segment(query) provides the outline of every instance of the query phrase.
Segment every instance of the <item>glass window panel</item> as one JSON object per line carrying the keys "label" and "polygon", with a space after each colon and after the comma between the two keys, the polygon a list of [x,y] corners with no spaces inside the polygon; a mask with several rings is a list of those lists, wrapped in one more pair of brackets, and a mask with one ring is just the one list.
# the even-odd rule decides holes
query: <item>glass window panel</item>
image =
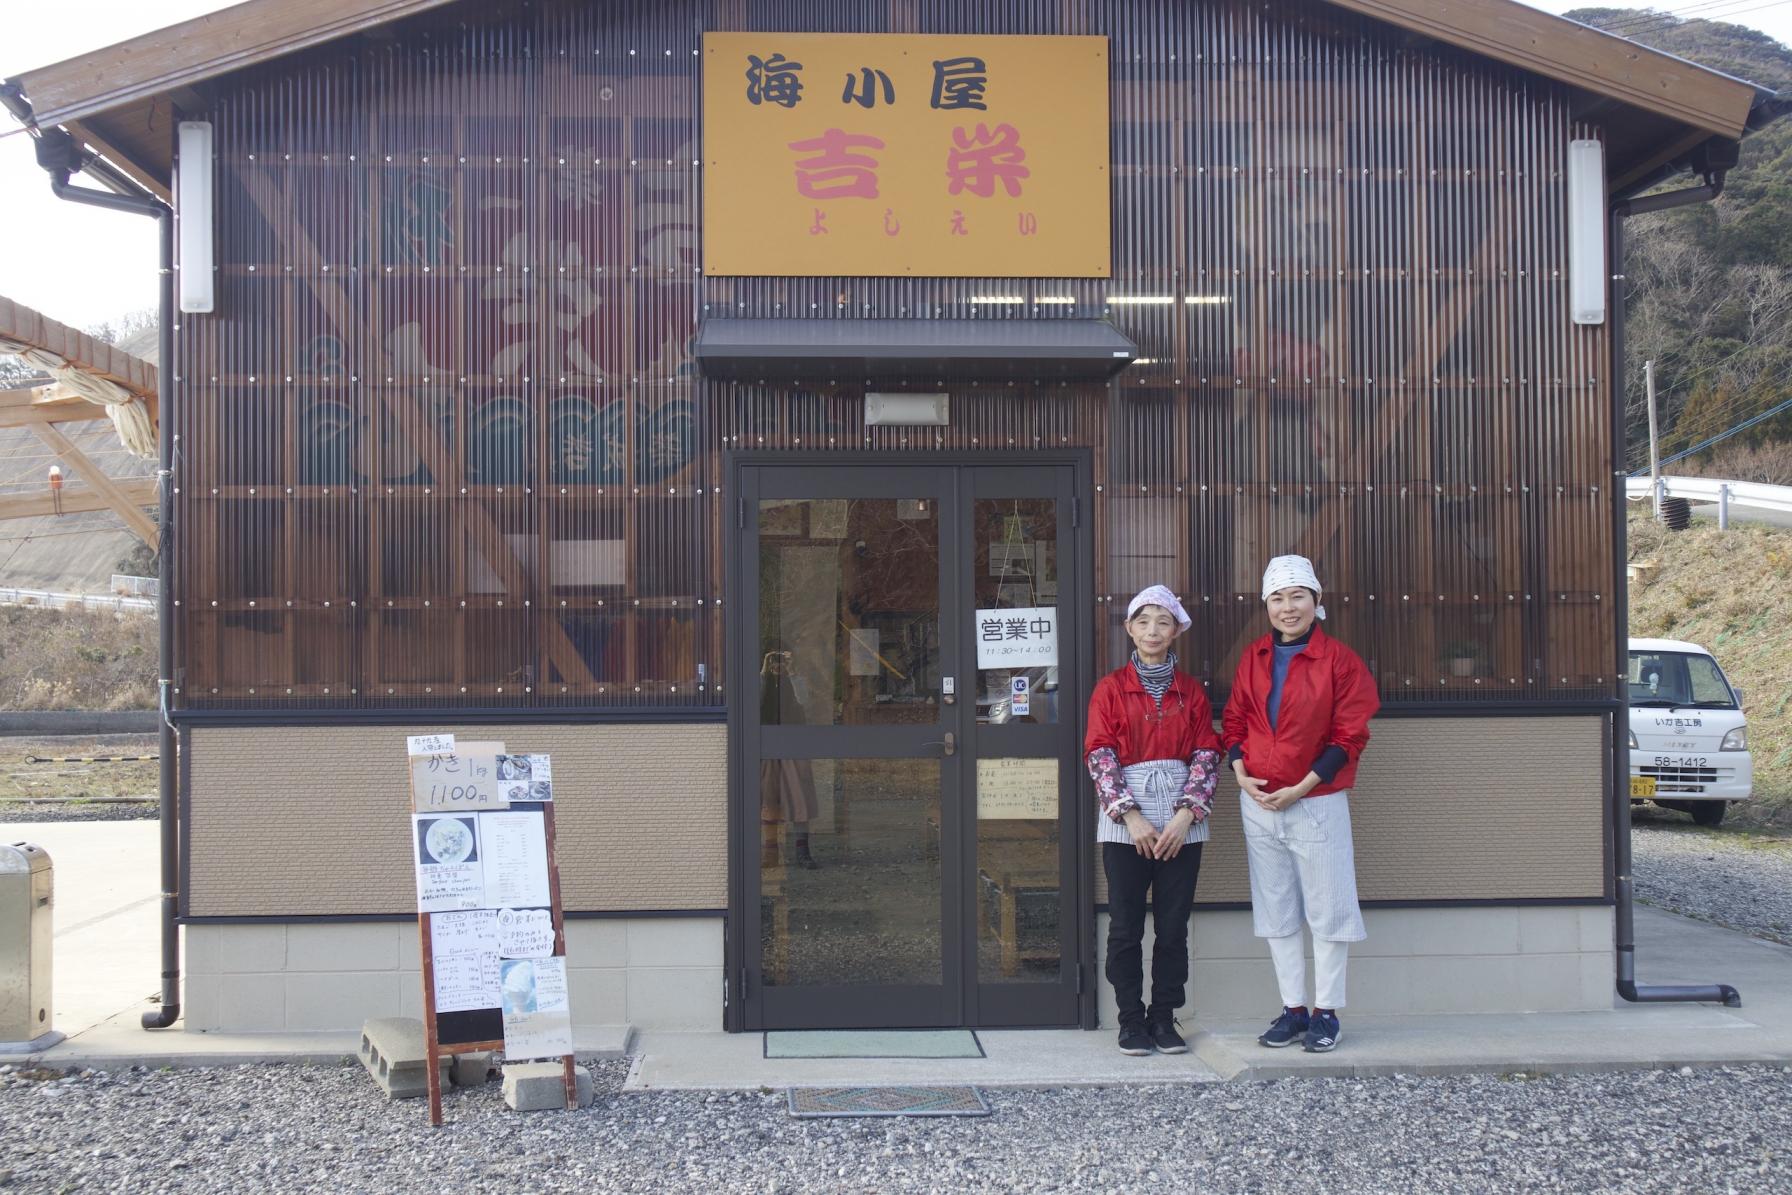
{"label": "glass window panel", "polygon": [[940,762],[928,759],[774,759],[762,761],[759,778],[761,838],[761,938],[763,983],[773,986],[844,984],[941,984]]}
{"label": "glass window panel", "polygon": [[1061,972],[1061,922],[1059,786],[1060,761],[1055,758],[984,758],[977,763],[977,874],[976,878],[978,970],[980,982],[1058,982]]}
{"label": "glass window panel", "polygon": [[[1056,650],[1060,631],[1054,618],[1042,619],[1030,614],[1001,618],[1000,611],[1027,611],[1057,607],[1059,579],[1056,499],[1046,498],[1006,498],[976,500],[973,513],[973,587],[978,618],[976,633],[979,643],[998,633],[1009,646],[1026,642],[1033,650],[1020,655],[1015,666],[979,668],[976,696],[978,723],[1027,722],[1049,724],[1058,722],[1058,668]],[[1026,683],[1024,696],[1016,691],[1016,680]],[[1039,637],[1049,635],[1049,644]]]}
{"label": "glass window panel", "polygon": [[760,629],[761,721],[767,725],[850,725],[931,723],[937,720],[940,671],[939,630],[939,520],[935,502],[922,499],[772,499],[760,503]]}

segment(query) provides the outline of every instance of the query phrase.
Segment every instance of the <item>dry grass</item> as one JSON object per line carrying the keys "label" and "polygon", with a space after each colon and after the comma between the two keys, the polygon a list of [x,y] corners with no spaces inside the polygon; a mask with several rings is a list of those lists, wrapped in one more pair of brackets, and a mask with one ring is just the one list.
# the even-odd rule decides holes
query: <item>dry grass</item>
{"label": "dry grass", "polygon": [[154,708],[155,700],[157,623],[153,615],[0,606],[0,710],[35,710],[58,709],[111,710]]}
{"label": "dry grass", "polygon": [[1663,471],[1727,480],[1792,486],[1792,442],[1774,441],[1756,445],[1740,444],[1724,445],[1698,457],[1679,462]]}
{"label": "dry grass", "polygon": [[153,795],[158,792],[159,766],[157,762],[105,763],[78,764],[70,763],[43,764],[26,762],[31,757],[154,756],[158,745],[155,736],[108,736],[93,739],[59,738],[51,740],[0,739],[0,819],[9,803],[25,797],[80,798]]}
{"label": "dry grass", "polygon": [[1684,532],[1671,533],[1648,517],[1646,503],[1633,508],[1629,528],[1630,561],[1653,560],[1660,564],[1653,581],[1644,586],[1632,585],[1630,595],[1631,635],[1687,639],[1712,651],[1733,683],[1743,689],[1755,775],[1755,805],[1749,820],[1780,823],[1792,816],[1792,659],[1792,531],[1753,524],[1737,524],[1725,533],[1698,521]]}

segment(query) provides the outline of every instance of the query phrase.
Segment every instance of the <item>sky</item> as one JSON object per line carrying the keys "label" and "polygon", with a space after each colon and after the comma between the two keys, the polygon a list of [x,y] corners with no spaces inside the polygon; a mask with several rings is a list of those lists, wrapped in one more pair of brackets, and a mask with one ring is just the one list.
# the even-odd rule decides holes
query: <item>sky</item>
{"label": "sky", "polygon": [[[8,231],[0,246],[0,294],[83,329],[156,305],[156,247],[153,221],[140,216],[109,212],[57,200],[49,193],[47,177],[35,164],[31,143],[9,116],[0,110],[0,135],[0,155],[0,227]],[[227,6],[217,0],[59,0],[52,4],[10,4],[5,38],[0,44],[0,78],[45,65]],[[1654,6],[1607,0],[1606,7],[1637,8],[1654,7],[1685,16],[1726,20],[1756,28],[1792,46],[1792,0],[1658,0]],[[1585,5],[1584,1],[1533,0],[1533,6],[1557,13]]]}

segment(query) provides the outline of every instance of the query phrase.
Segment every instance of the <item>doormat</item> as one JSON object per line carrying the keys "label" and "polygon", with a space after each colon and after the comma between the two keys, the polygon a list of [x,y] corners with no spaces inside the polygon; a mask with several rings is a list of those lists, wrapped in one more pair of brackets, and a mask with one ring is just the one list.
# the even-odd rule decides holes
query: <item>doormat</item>
{"label": "doormat", "polygon": [[858,1059],[896,1058],[983,1058],[985,1054],[974,1032],[966,1029],[945,1030],[848,1030],[768,1031],[764,1033],[763,1057],[793,1059],[853,1058]]}
{"label": "doormat", "polygon": [[979,1117],[991,1115],[991,1111],[978,1089],[966,1086],[792,1088],[788,1091],[790,1114],[796,1118],[908,1117]]}

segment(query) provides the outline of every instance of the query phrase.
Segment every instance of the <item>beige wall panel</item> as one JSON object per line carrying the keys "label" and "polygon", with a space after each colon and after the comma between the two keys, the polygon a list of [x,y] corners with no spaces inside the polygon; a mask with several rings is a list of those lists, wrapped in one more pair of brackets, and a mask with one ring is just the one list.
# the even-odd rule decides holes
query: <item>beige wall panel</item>
{"label": "beige wall panel", "polygon": [[[1350,798],[1360,898],[1364,900],[1599,898],[1604,890],[1603,786],[1605,754],[1599,717],[1477,717],[1377,719]],[[1249,901],[1248,878],[1236,786],[1227,770],[1216,798],[1212,840],[1204,851],[1197,903]],[[1106,901],[1106,880],[1097,874],[1097,903]]]}
{"label": "beige wall panel", "polygon": [[416,908],[408,830],[410,805],[403,736],[448,729],[461,741],[501,740],[513,751],[551,753],[554,763],[557,849],[566,910],[718,909],[726,904],[726,732],[721,724],[457,726],[446,722],[401,726],[195,729],[190,736],[190,914],[197,916],[280,916],[407,912]]}

